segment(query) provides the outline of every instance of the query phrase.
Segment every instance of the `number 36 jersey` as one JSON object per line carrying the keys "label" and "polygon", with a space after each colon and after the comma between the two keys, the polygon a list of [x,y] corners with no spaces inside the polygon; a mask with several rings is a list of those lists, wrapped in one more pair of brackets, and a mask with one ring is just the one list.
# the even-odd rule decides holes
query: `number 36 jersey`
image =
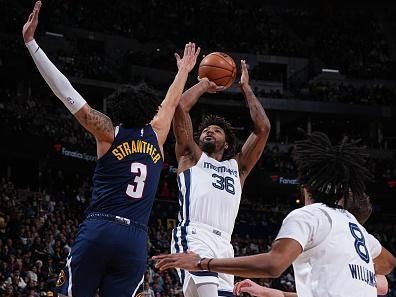
{"label": "number 36 jersey", "polygon": [[240,181],[237,161],[233,159],[220,162],[208,156],[203,152],[199,160],[196,165],[179,174],[178,178],[180,211],[179,212],[179,226],[187,226],[191,223],[198,225],[205,224],[217,229],[231,234],[233,230],[240,203],[241,195],[241,185]]}
{"label": "number 36 jersey", "polygon": [[99,159],[98,158],[93,178],[93,190],[91,202],[85,213],[99,212],[127,218],[143,224],[147,225],[159,182],[160,174],[162,169],[163,159],[157,139],[157,137],[151,125],[147,125],[143,128],[135,129],[128,129],[121,126],[115,128],[115,139],[109,151]]}

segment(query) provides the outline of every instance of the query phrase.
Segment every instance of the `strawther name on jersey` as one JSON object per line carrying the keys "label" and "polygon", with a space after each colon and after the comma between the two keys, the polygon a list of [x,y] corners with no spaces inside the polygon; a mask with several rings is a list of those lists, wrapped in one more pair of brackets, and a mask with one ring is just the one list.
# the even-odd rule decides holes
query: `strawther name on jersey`
{"label": "strawther name on jersey", "polygon": [[222,173],[228,173],[233,176],[238,177],[238,173],[237,170],[231,169],[224,166],[216,166],[211,163],[207,162],[204,162],[204,168],[211,169],[217,172]]}
{"label": "strawther name on jersey", "polygon": [[131,140],[122,143],[112,150],[113,155],[118,159],[116,160],[121,160],[127,156],[133,154],[138,153],[149,154],[152,160],[155,165],[161,158],[161,154],[157,150],[154,145],[153,145],[146,141],[140,140]]}

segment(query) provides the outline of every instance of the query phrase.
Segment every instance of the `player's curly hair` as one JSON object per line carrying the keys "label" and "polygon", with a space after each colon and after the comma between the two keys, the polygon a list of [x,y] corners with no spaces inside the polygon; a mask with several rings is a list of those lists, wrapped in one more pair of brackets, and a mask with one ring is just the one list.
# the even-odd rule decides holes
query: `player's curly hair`
{"label": "player's curly hair", "polygon": [[156,91],[145,84],[143,83],[136,86],[128,85],[119,89],[109,96],[108,100],[111,118],[117,124],[121,124],[127,128],[142,128],[151,121],[157,112],[161,100],[159,95]]}
{"label": "player's curly hair", "polygon": [[227,160],[231,158],[236,154],[237,146],[237,140],[234,132],[230,123],[222,117],[214,115],[206,115],[202,120],[195,135],[195,139],[197,143],[199,143],[199,139],[202,132],[205,128],[211,125],[216,125],[220,127],[224,130],[226,138],[226,142],[228,143],[228,148],[224,152],[222,160]]}
{"label": "player's curly hair", "polygon": [[306,135],[306,138],[295,142],[295,148],[293,158],[296,163],[299,177],[301,184],[309,190],[315,202],[321,202],[331,207],[335,207],[340,199],[344,198],[344,203],[350,205],[350,199],[354,200],[363,195],[365,190],[365,182],[371,180],[371,175],[369,171],[365,166],[368,155],[366,148],[358,145],[359,141],[351,141],[346,137],[339,145],[333,145],[326,134],[319,132],[314,132],[310,135]]}

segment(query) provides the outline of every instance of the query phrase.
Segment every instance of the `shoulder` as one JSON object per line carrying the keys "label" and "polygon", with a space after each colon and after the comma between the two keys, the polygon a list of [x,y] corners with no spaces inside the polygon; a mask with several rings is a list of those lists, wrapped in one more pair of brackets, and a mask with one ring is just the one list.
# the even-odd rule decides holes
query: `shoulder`
{"label": "shoulder", "polygon": [[325,207],[317,203],[309,205],[308,205],[294,210],[287,215],[285,219],[296,218],[303,218],[312,219],[316,218],[327,217]]}
{"label": "shoulder", "polygon": [[238,161],[236,157],[232,157],[232,158],[225,160],[221,161],[221,163],[237,169],[238,170],[239,170],[239,166]]}

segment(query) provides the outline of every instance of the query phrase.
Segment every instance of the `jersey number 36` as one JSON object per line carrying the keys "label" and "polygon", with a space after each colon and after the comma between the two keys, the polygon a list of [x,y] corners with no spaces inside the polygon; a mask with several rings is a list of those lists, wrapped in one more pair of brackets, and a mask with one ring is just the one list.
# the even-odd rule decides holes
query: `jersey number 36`
{"label": "jersey number 36", "polygon": [[217,174],[212,174],[212,177],[215,178],[215,182],[212,183],[213,187],[214,187],[220,190],[224,190],[229,193],[234,195],[235,194],[234,179],[230,177],[224,177]]}

